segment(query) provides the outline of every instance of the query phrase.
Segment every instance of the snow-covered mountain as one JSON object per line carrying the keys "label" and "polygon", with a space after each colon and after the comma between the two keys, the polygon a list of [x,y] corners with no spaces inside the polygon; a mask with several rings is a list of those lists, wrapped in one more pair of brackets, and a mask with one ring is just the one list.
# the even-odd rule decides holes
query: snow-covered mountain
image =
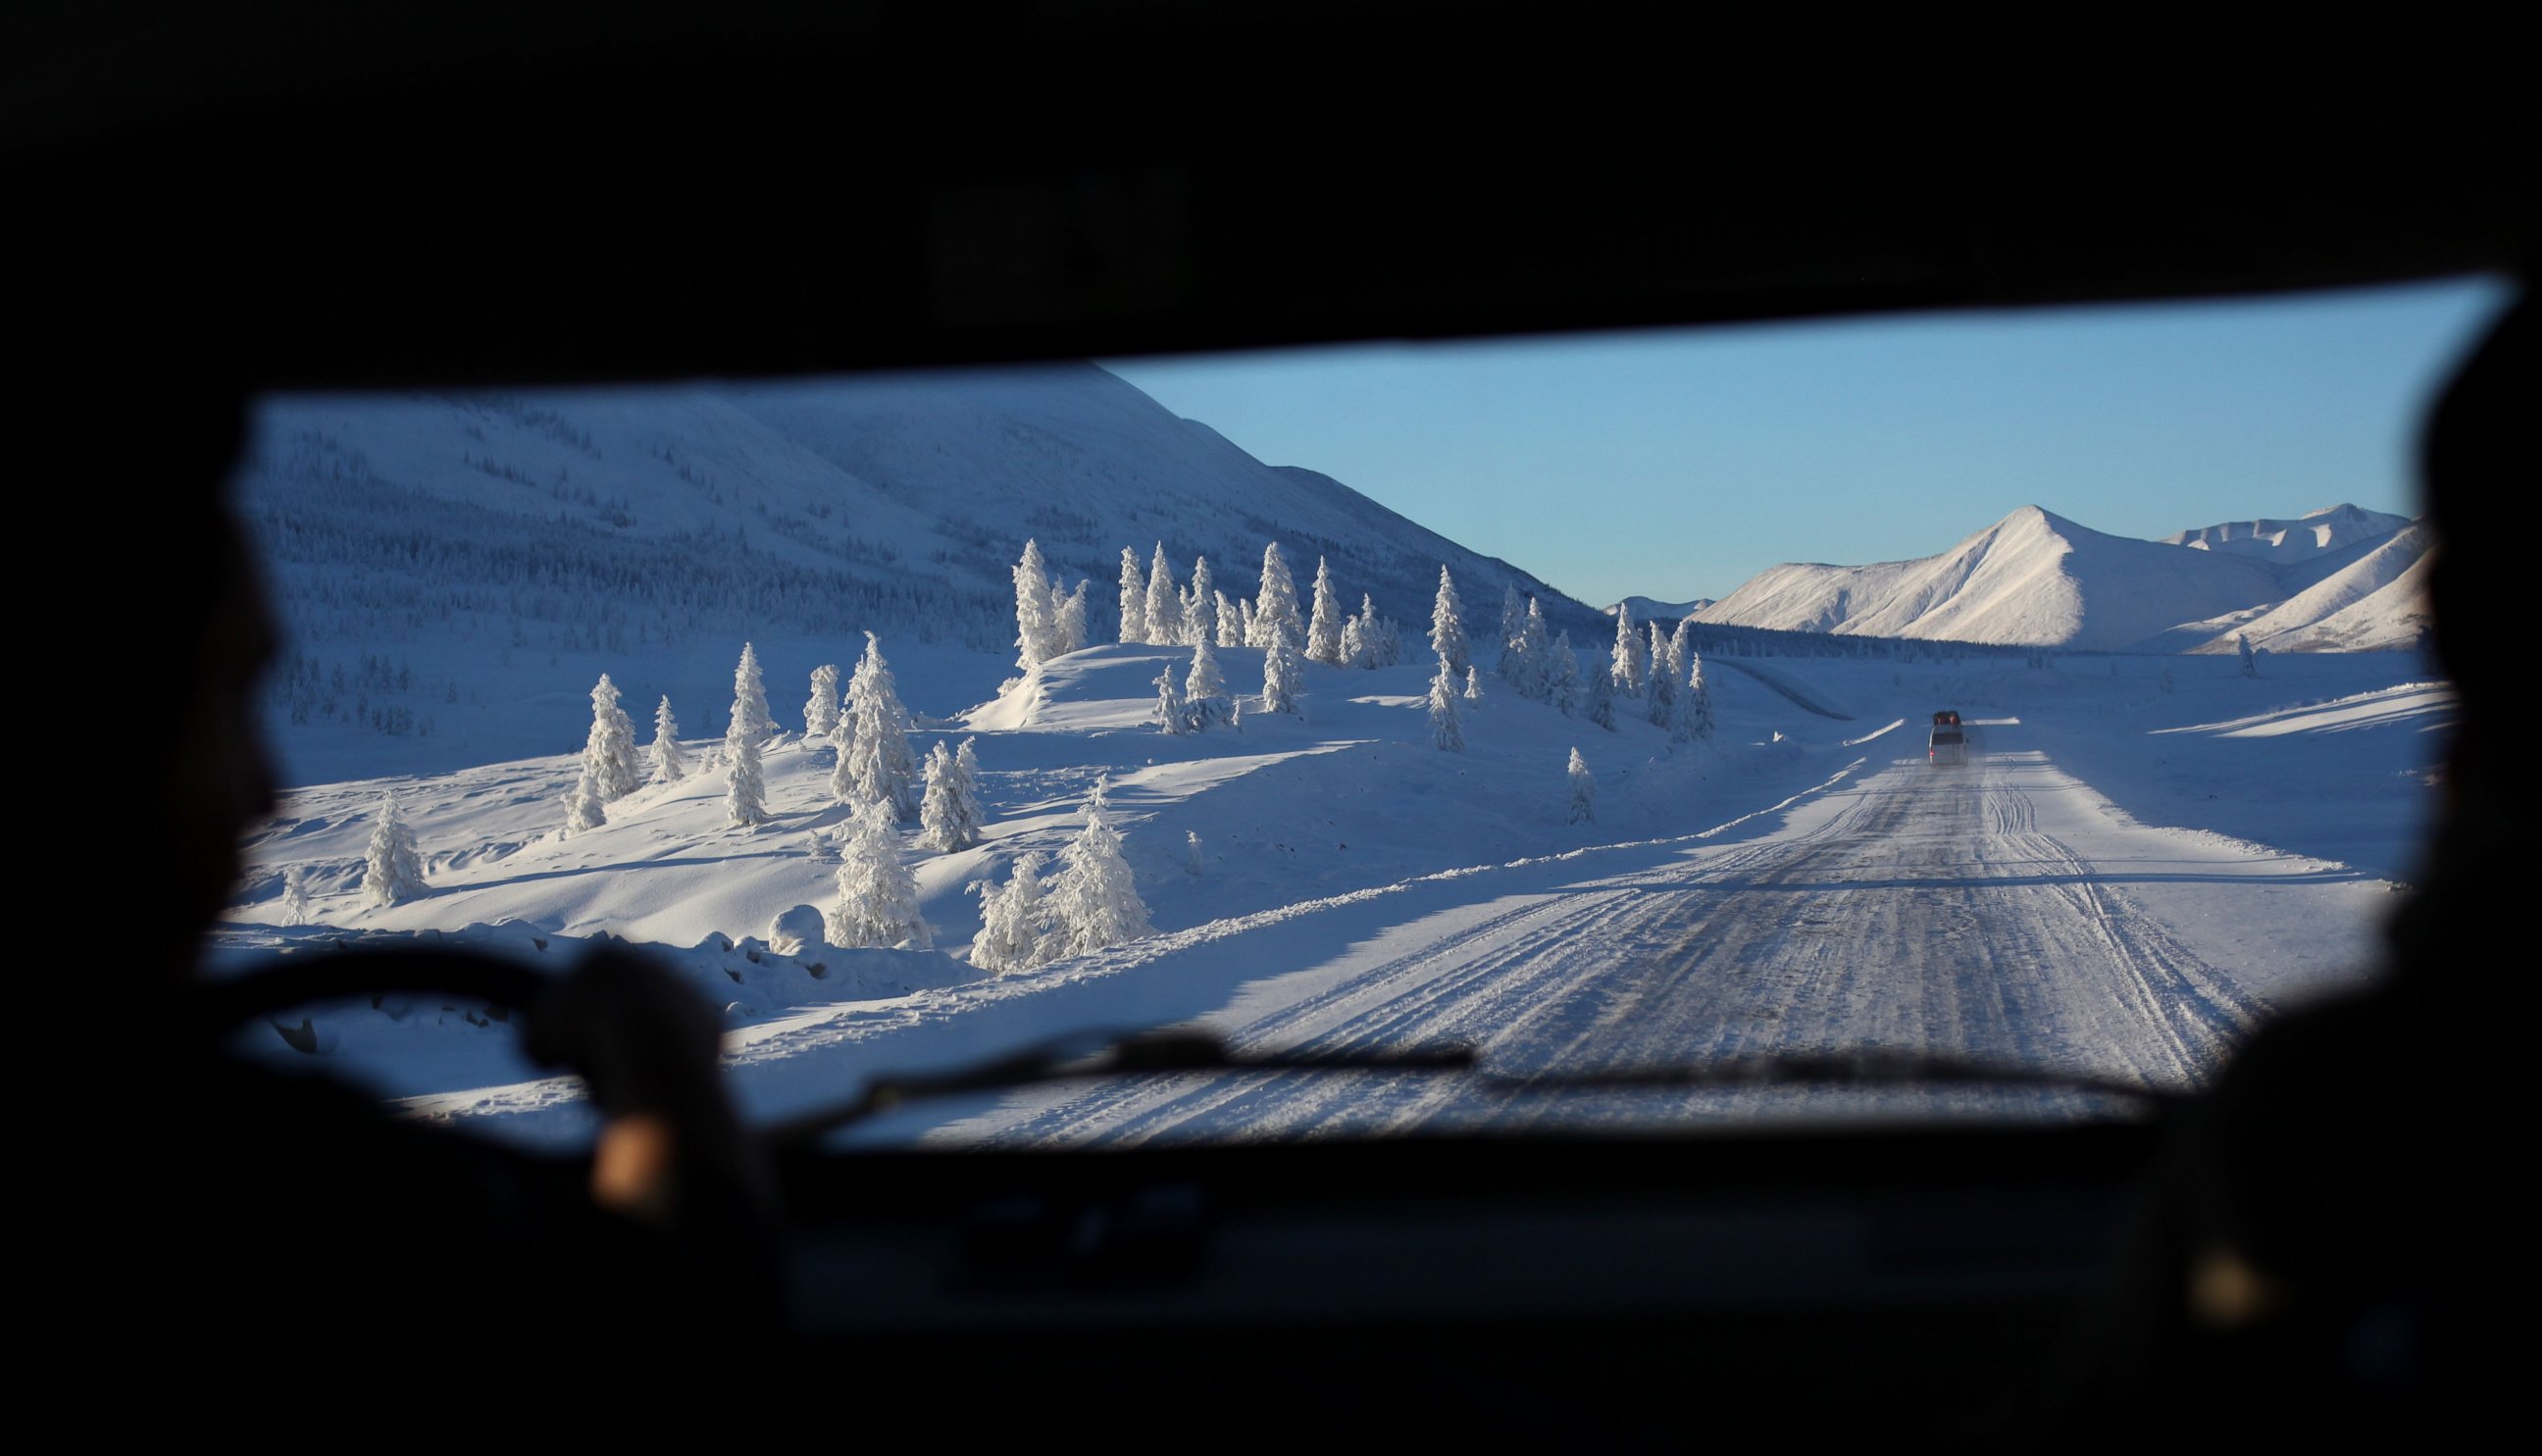
{"label": "snow-covered mountain", "polygon": [[1029,536],[1067,581],[1089,577],[1093,640],[1110,640],[1119,551],[1132,546],[1145,564],[1161,542],[1181,580],[1205,554],[1223,591],[1251,596],[1267,541],[1280,543],[1304,593],[1323,555],[1350,610],[1364,593],[1406,625],[1426,624],[1441,564],[1452,568],[1477,625],[1496,611],[1505,586],[1541,597],[1556,622],[1597,635],[1597,614],[1506,563],[1481,556],[1311,470],[1268,466],[1093,364],[1008,372],[576,393],[280,400],[263,408],[237,496],[268,561],[289,636],[271,714],[289,777],[302,782],[408,766],[420,771],[559,750],[578,740],[592,680],[609,671],[638,708],[670,694],[688,732],[713,731],[741,641],[757,641],[775,693],[820,662],[853,663],[862,629],[881,632],[900,662],[918,647],[969,662],[922,711],[953,711],[997,687],[1015,634],[1010,569]]}
{"label": "snow-covered mountain", "polygon": [[2242,633],[2269,650],[2361,650],[2411,645],[2424,619],[2421,574],[2413,568],[2425,551],[2425,535],[2404,519],[2343,505],[2293,521],[2254,521],[2189,531],[2157,543],[2108,536],[2029,505],[1933,557],[1861,566],[1788,563],[1762,572],[1699,615],[1700,621],[1790,630],[2107,650],[2223,651]]}
{"label": "snow-covered mountain", "polygon": [[1708,598],[1678,602],[1666,602],[1645,596],[1627,596],[1618,604],[1610,604],[1603,610],[1610,619],[1620,608],[1627,609],[1635,621],[1672,621],[1685,617],[1697,615],[1714,605],[1714,599]]}

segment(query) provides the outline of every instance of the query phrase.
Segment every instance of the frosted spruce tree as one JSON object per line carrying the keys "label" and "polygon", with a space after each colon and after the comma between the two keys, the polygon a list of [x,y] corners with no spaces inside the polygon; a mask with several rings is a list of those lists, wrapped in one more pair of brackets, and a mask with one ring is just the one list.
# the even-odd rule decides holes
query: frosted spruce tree
{"label": "frosted spruce tree", "polygon": [[1343,644],[1344,619],[1326,557],[1319,556],[1312,591],[1312,608],[1305,644],[1306,655],[1309,660],[1340,667],[1346,660]]}
{"label": "frosted spruce tree", "polygon": [[1184,851],[1184,868],[1187,874],[1197,878],[1203,874],[1205,869],[1204,848],[1202,841],[1195,831],[1186,831]]}
{"label": "frosted spruce tree", "polygon": [[828,917],[829,940],[836,947],[932,948],[932,933],[920,913],[916,881],[901,856],[896,826],[887,802],[876,800],[860,806],[851,818],[836,877],[838,900]]}
{"label": "frosted spruce tree", "polygon": [[1648,665],[1647,650],[1632,619],[1628,603],[1619,602],[1616,611],[1616,636],[1610,660],[1609,674],[1612,687],[1629,695],[1639,695],[1645,689]]}
{"label": "frosted spruce tree", "polygon": [[1172,666],[1168,665],[1154,679],[1158,694],[1152,717],[1166,735],[1179,736],[1193,731],[1189,711]]}
{"label": "frosted spruce tree", "polygon": [[1204,730],[1217,725],[1232,722],[1234,717],[1224,679],[1216,659],[1214,647],[1206,640],[1192,644],[1193,658],[1184,687],[1184,694],[1189,720],[1195,729]]}
{"label": "frosted spruce tree", "polygon": [[728,784],[726,806],[729,825],[749,828],[768,821],[762,765],[762,745],[768,730],[768,712],[760,669],[753,645],[746,643],[735,676],[735,693],[724,745]]}
{"label": "frosted spruce tree", "polygon": [[986,822],[976,794],[976,761],[971,752],[971,740],[966,739],[959,754],[939,740],[931,750],[925,764],[925,786],[920,810],[921,841],[925,846],[944,853],[975,846],[981,840]]}
{"label": "frosted spruce tree", "polygon": [[679,740],[679,728],[668,698],[665,694],[658,703],[654,723],[654,737],[649,752],[651,767],[650,781],[657,784],[674,782],[685,776],[686,764],[685,756]]}
{"label": "frosted spruce tree", "polygon": [[1196,643],[1205,639],[1215,640],[1219,633],[1218,602],[1222,599],[1213,584],[1212,574],[1205,556],[1196,558],[1190,585],[1182,606],[1181,641]]}
{"label": "frosted spruce tree", "polygon": [[1352,616],[1344,623],[1341,643],[1342,665],[1356,669],[1369,669],[1377,666],[1371,636],[1373,612],[1364,610],[1362,614]]}
{"label": "frosted spruce tree", "polygon": [[1217,628],[1215,646],[1232,648],[1243,646],[1245,624],[1249,619],[1249,603],[1242,603],[1231,598],[1223,591],[1215,591]]}
{"label": "frosted spruce tree", "polygon": [[1478,669],[1470,664],[1465,673],[1462,695],[1468,703],[1479,703],[1484,698]]}
{"label": "frosted spruce tree", "polygon": [[1515,681],[1513,676],[1521,649],[1520,638],[1525,615],[1520,595],[1514,585],[1505,585],[1503,602],[1501,607],[1498,645],[1493,672],[1505,681]]}
{"label": "frosted spruce tree", "polygon": [[591,764],[587,759],[581,765],[574,784],[563,797],[565,816],[564,831],[568,836],[603,827],[606,823],[605,798],[601,792]]}
{"label": "frosted spruce tree", "polygon": [[1051,886],[1047,899],[1049,921],[1057,955],[1082,954],[1153,933],[1148,910],[1136,889],[1134,877],[1123,853],[1121,836],[1111,826],[1103,802],[1106,783],[1101,779],[1085,810],[1084,828],[1062,854],[1063,870]]}
{"label": "frosted spruce tree", "polygon": [[613,801],[633,792],[640,783],[632,722],[620,706],[619,692],[605,673],[592,691],[593,720],[588,732],[582,759],[583,771],[600,802]]}
{"label": "frosted spruce tree", "polygon": [[1124,546],[1121,553],[1118,595],[1119,642],[1126,645],[1148,643],[1150,639],[1147,618],[1147,594],[1146,577],[1134,548]]}
{"label": "frosted spruce tree", "polygon": [[1461,726],[1459,695],[1456,675],[1447,659],[1442,656],[1430,687],[1428,708],[1429,721],[1436,747],[1442,751],[1463,753],[1465,746]]}
{"label": "frosted spruce tree", "polygon": [[1644,656],[1645,670],[1643,690],[1646,698],[1649,689],[1649,680],[1654,677],[1664,675],[1666,660],[1666,640],[1662,637],[1657,620],[1644,623],[1647,636],[1647,644]]}
{"label": "frosted spruce tree", "polygon": [[812,672],[804,710],[806,745],[815,739],[828,738],[835,728],[840,710],[840,666],[825,663]]}
{"label": "frosted spruce tree", "polygon": [[1687,683],[1695,656],[1692,619],[1688,617],[1681,619],[1668,643],[1667,660],[1668,671],[1682,689]]}
{"label": "frosted spruce tree", "polygon": [[1058,632],[1056,605],[1052,599],[1051,577],[1036,540],[1028,540],[1018,562],[1011,571],[1015,600],[1017,666],[1027,672],[1056,654],[1055,642]]}
{"label": "frosted spruce tree", "polygon": [[1714,716],[1709,688],[1701,656],[1689,646],[1688,684],[1680,709],[1681,739],[1704,743],[1712,737],[1714,730]]}
{"label": "frosted spruce tree", "polygon": [[1582,754],[1575,746],[1570,752],[1568,764],[1569,798],[1567,824],[1595,823],[1596,781]]}
{"label": "frosted spruce tree", "polygon": [[1027,970],[1045,960],[1046,928],[1045,892],[1040,880],[1041,853],[1029,850],[1017,860],[1005,887],[994,887],[986,881],[973,882],[967,888],[982,899],[982,929],[972,945],[971,962],[975,967],[1003,975]]}
{"label": "frosted spruce tree", "polygon": [[907,739],[909,715],[898,696],[893,677],[880,652],[876,635],[867,631],[866,646],[850,683],[846,698],[846,744],[843,760],[849,802],[884,801],[896,819],[908,819],[918,808],[918,764]]}
{"label": "frosted spruce tree", "polygon": [[1614,701],[1615,682],[1610,670],[1595,670],[1587,673],[1586,706],[1583,713],[1591,722],[1609,732],[1616,731],[1616,718]]}
{"label": "frosted spruce tree", "polygon": [[1276,541],[1265,545],[1258,594],[1254,602],[1252,615],[1246,625],[1245,646],[1268,649],[1277,633],[1285,631],[1293,644],[1304,642],[1306,634],[1294,579]]}
{"label": "frosted spruce tree", "polygon": [[286,867],[283,872],[279,909],[281,923],[288,926],[304,925],[310,922],[312,905],[308,889],[307,866],[295,863]]}
{"label": "frosted spruce tree", "polygon": [[1675,738],[1679,714],[1681,695],[1677,677],[1668,668],[1666,651],[1664,647],[1651,662],[1645,706],[1648,720]]}
{"label": "frosted spruce tree", "polygon": [[1548,700],[1565,716],[1575,716],[1581,707],[1582,668],[1565,631],[1557,634],[1550,651]]}
{"label": "frosted spruce tree", "polygon": [[1263,711],[1290,714],[1298,714],[1296,698],[1303,686],[1303,657],[1286,627],[1275,627],[1271,640],[1264,652],[1264,679],[1261,702]]}
{"label": "frosted spruce tree", "polygon": [[1088,582],[1082,579],[1074,589],[1064,593],[1060,592],[1058,579],[1054,576],[1051,582],[1054,622],[1051,656],[1058,656],[1082,650],[1088,645],[1089,620]]}
{"label": "frosted spruce tree", "polygon": [[1536,701],[1551,700],[1554,670],[1552,649],[1541,612],[1532,596],[1520,616],[1517,632],[1512,640],[1508,680],[1520,696]]}
{"label": "frosted spruce tree", "polygon": [[383,793],[377,808],[374,829],[368,844],[361,892],[368,906],[384,908],[420,897],[427,890],[414,833],[405,820],[400,802],[393,791]]}
{"label": "frosted spruce tree", "polygon": [[1471,665],[1470,647],[1462,623],[1462,609],[1448,567],[1442,564],[1440,582],[1435,599],[1430,640],[1433,650],[1455,676],[1461,680]]}
{"label": "frosted spruce tree", "polygon": [[1156,546],[1147,585],[1146,613],[1151,642],[1158,645],[1183,645],[1181,630],[1182,615],[1181,598],[1161,542]]}

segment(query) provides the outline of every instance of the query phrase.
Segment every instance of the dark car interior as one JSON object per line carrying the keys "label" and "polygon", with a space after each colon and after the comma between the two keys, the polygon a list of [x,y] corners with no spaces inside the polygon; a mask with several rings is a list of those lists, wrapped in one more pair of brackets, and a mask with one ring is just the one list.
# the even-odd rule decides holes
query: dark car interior
{"label": "dark car interior", "polygon": [[[2228,56],[2215,36],[2144,34],[2087,47],[2027,31],[1840,47],[1822,28],[1695,13],[1409,5],[1119,3],[728,5],[670,14],[596,6],[140,7],[15,16],[0,144],[17,230],[37,240],[37,307],[69,326],[51,356],[110,367],[147,349],[179,350],[249,392],[772,376],[1385,338],[1415,339],[2265,293],[2524,269],[2536,239],[2534,87],[2495,36],[2356,36],[2335,54]],[[2204,1100],[2079,1124],[1783,1125],[1630,1135],[1439,1136],[1082,1153],[853,1151],[807,1141],[779,1159],[781,1317],[733,1386],[850,1390],[952,1434],[1209,1442],[1423,1437],[1691,1444],[1711,1436],[2023,1446],[2371,1423],[2430,1428],[2494,1402],[2482,1358],[2432,1337],[2396,1375],[2332,1317],[2257,1348],[2179,1326],[2198,1251],[2166,1247],[2162,1209],[2255,1143],[2199,1138]],[[2505,1094],[2398,1100],[2377,1132],[2329,1151],[2359,1238],[2480,1244],[2474,1185],[2424,1153],[2428,1140],[2503,1147]],[[2416,1264],[2357,1254],[2449,1311],[2474,1255]],[[2315,1103],[2285,1091],[2239,1104],[2301,1125]],[[2287,1059],[2339,1078],[2341,1040]],[[2408,1085],[2426,1053],[2354,1072]],[[2446,994],[2491,993],[2466,970]]]}

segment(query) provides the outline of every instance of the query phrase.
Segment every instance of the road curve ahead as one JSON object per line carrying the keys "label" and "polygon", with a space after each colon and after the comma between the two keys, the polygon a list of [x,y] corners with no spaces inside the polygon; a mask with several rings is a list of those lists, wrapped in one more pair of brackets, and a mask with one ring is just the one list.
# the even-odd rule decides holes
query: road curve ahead
{"label": "road curve ahead", "polygon": [[[1766,838],[1674,856],[1658,868],[1514,893],[1479,875],[1469,903],[1421,914],[1325,960],[1249,985],[1210,1020],[1240,1046],[1370,1049],[1451,1041],[1476,1047],[1486,1067],[1509,1076],[1864,1048],[1955,1054],[2045,1070],[2085,1071],[2161,1088],[2194,1088],[2273,1006],[2266,995],[2201,957],[2138,894],[2194,880],[2204,889],[2358,880],[2351,871],[2174,832],[2131,827],[2126,833],[2163,845],[2095,862],[2040,823],[2102,801],[2036,752],[1984,754],[1954,767],[1904,760],[1827,795]],[[1871,1116],[1956,1111],[2076,1115],[2110,1102],[2039,1089],[1746,1087],[1588,1094],[1516,1093],[1456,1078],[1291,1073],[1221,1075],[1032,1090],[939,1129],[937,1136],[1005,1144],[1137,1141],[1161,1135],[1275,1137],[1469,1126],[1642,1126],[1797,1113]],[[2164,839],[2200,838],[2198,858]]]}

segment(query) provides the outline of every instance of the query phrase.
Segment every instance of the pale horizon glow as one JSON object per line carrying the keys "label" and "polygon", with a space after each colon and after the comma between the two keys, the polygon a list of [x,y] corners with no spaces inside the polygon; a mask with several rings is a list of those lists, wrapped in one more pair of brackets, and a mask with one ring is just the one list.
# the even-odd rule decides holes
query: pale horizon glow
{"label": "pale horizon glow", "polygon": [[2479,279],[2219,302],[1957,314],[1432,344],[1376,343],[1229,355],[1098,362],[1177,414],[1202,421],[1266,463],[1314,469],[1467,546],[1512,562],[1593,606],[1635,594],[1669,601],[1723,596],[1759,571],[1795,559],[1852,564],[1931,555],[2030,504],[2109,535],[2153,539],[2225,521],[2295,517],[2342,503],[2403,515],[2419,514],[2413,456],[2419,419],[2448,368],[2509,296],[2503,282]]}

